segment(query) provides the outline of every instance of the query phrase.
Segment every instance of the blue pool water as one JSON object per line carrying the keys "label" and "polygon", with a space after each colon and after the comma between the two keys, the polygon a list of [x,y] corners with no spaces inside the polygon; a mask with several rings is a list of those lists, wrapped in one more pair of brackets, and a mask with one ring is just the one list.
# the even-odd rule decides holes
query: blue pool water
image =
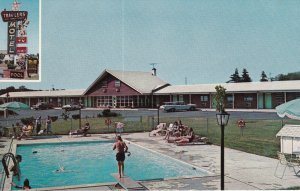
{"label": "blue pool water", "polygon": [[[20,164],[22,175],[19,182],[15,179],[13,181],[21,186],[25,178],[29,178],[32,188],[40,188],[58,186],[65,186],[85,184],[93,184],[109,182],[115,182],[115,179],[109,174],[118,172],[117,167],[117,163],[115,159],[115,152],[112,152],[113,142],[101,141],[95,142],[78,142],[66,143],[44,144],[18,145],[16,153],[22,155],[23,160]],[[208,176],[207,172],[170,158],[166,156],[155,153],[133,144],[127,144],[132,155],[126,156],[125,165],[125,174],[135,180],[145,180],[165,178],[185,176]],[[62,173],[54,172],[60,165],[64,166],[66,172]],[[32,152],[37,150],[37,154]]]}

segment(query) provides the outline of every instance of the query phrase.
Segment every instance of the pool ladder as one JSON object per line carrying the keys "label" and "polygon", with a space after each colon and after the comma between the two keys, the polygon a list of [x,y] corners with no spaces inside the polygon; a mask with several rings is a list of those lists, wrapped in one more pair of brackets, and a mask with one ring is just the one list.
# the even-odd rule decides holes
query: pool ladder
{"label": "pool ladder", "polygon": [[9,178],[9,172],[8,168],[9,158],[12,159],[13,163],[13,164],[16,168],[18,179],[19,180],[20,180],[21,170],[20,172],[19,164],[16,160],[15,156],[14,155],[14,154],[9,152],[9,153],[4,154],[2,160],[2,164],[7,178]]}

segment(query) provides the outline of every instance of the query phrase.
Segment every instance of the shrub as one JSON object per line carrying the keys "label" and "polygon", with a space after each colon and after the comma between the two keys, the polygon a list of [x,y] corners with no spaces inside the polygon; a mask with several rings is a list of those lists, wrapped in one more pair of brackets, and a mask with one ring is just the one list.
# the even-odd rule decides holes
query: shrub
{"label": "shrub", "polygon": [[76,119],[80,119],[80,114],[75,114],[71,116],[73,117],[72,118],[76,120]]}
{"label": "shrub", "polygon": [[27,118],[21,118],[21,122],[25,125],[33,124],[35,120],[34,117],[29,117]]}
{"label": "shrub", "polygon": [[120,115],[114,112],[111,112],[110,109],[105,109],[104,111],[103,109],[102,116],[105,117],[116,117]]}
{"label": "shrub", "polygon": [[103,114],[99,113],[97,115],[98,118],[102,117],[102,115]]}
{"label": "shrub", "polygon": [[8,64],[7,67],[9,69],[15,69],[16,67],[16,66],[12,64]]}
{"label": "shrub", "polygon": [[102,116],[106,117],[110,117],[109,116],[111,112],[110,109],[104,109],[102,112]]}
{"label": "shrub", "polygon": [[50,117],[52,122],[55,122],[58,118],[58,116],[52,116]]}

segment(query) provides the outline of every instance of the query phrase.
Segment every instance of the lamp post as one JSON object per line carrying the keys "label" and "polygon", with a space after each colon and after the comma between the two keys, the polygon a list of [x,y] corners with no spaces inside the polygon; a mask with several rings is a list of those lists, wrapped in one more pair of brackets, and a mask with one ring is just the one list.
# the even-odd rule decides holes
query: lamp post
{"label": "lamp post", "polygon": [[217,121],[221,128],[221,190],[224,190],[224,129],[228,122],[230,114],[229,114],[223,110],[221,112],[216,114]]}
{"label": "lamp post", "polygon": [[10,101],[8,100],[10,96],[8,91],[6,94],[6,102],[8,103]]}
{"label": "lamp post", "polygon": [[157,104],[157,124],[158,126],[160,122],[159,121],[159,112],[160,106],[161,105]]}
{"label": "lamp post", "polygon": [[80,97],[79,104],[80,105],[79,112],[79,129],[80,129],[82,124],[81,123],[81,109],[82,101]]}

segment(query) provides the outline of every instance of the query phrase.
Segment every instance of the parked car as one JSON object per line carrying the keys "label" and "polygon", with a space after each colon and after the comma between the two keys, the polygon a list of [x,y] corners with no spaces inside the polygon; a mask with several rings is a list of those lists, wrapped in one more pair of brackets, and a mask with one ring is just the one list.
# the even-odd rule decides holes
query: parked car
{"label": "parked car", "polygon": [[67,111],[78,110],[83,108],[83,105],[75,103],[70,103],[72,104],[69,104],[62,106],[62,109],[65,109]]}
{"label": "parked car", "polygon": [[32,104],[32,109],[39,110],[51,109],[54,107],[52,105],[47,102],[38,102],[37,104],[33,105]]}
{"label": "parked car", "polygon": [[197,109],[196,110],[196,105],[194,104],[186,104],[182,101],[179,101],[175,102],[165,102],[164,105],[160,106],[160,110],[161,109],[167,112],[184,111],[182,110],[191,111],[196,111]]}

